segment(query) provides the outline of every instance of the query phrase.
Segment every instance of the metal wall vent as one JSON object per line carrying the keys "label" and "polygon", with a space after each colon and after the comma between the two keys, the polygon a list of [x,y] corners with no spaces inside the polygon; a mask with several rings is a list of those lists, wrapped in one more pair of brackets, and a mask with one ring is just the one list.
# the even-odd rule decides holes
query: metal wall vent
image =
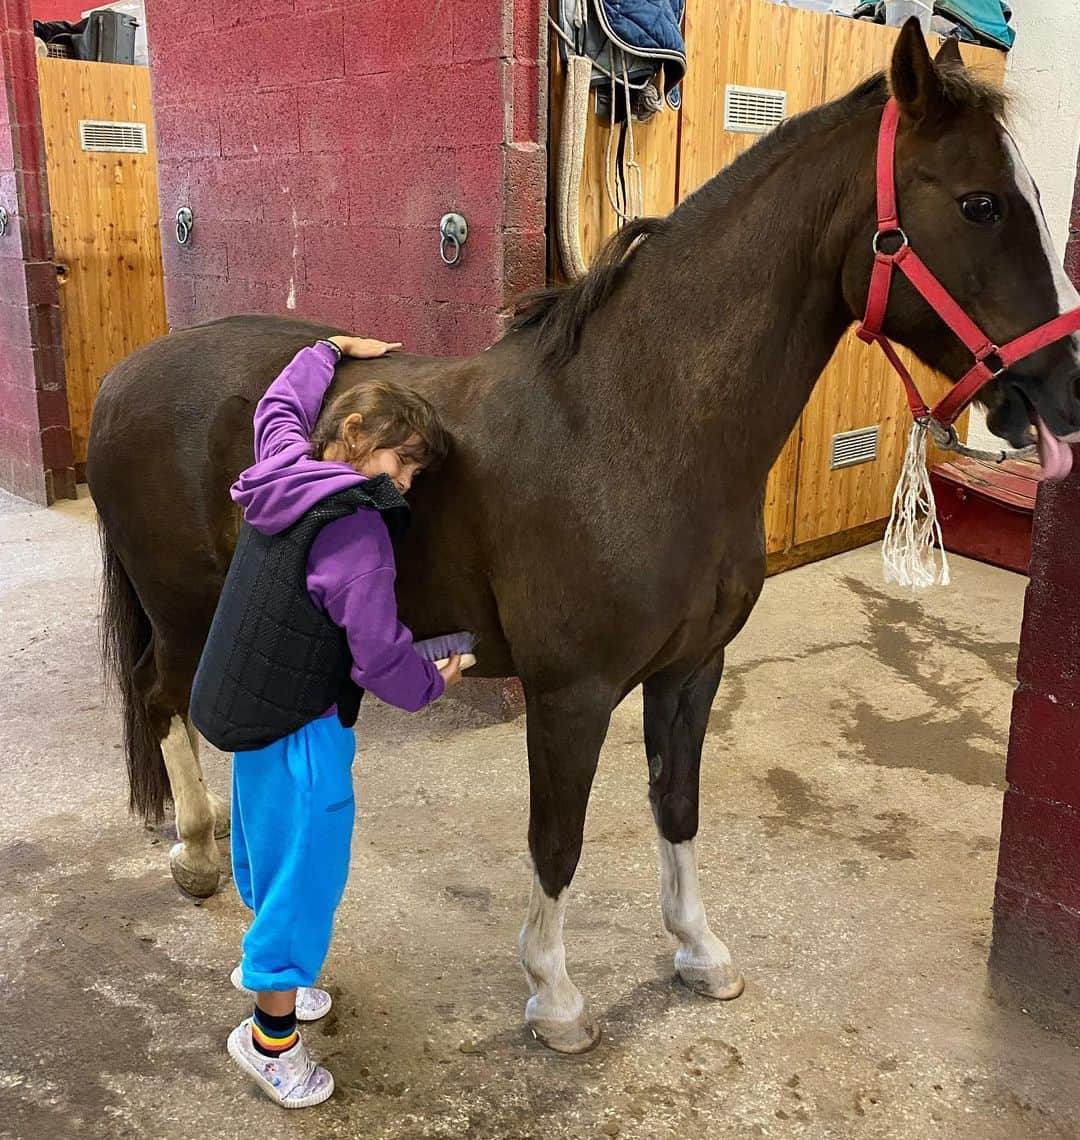
{"label": "metal wall vent", "polygon": [[836,434],[833,438],[832,447],[831,469],[838,469],[876,460],[878,453],[879,427],[875,426]]}
{"label": "metal wall vent", "polygon": [[787,91],[740,86],[728,84],[725,89],[724,130],[735,132],[763,134],[773,129],[787,116]]}
{"label": "metal wall vent", "polygon": [[81,147],[83,151],[92,152],[147,153],[147,129],[145,123],[106,121],[96,121],[80,120],[79,125]]}

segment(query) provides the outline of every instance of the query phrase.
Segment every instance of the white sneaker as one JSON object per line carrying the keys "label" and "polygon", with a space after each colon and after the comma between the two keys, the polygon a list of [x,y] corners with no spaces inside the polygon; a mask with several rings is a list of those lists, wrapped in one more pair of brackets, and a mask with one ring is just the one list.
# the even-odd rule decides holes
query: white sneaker
{"label": "white sneaker", "polygon": [[[332,997],[327,991],[312,987],[301,987],[297,989],[296,1002],[296,1016],[298,1021],[310,1022],[320,1019],[330,1011],[332,1004]],[[247,994],[253,994],[242,983],[242,965],[237,965],[230,976],[230,980],[235,989]]]}
{"label": "white sneaker", "polygon": [[251,1019],[245,1019],[229,1036],[227,1045],[230,1056],[259,1086],[269,1097],[284,1108],[293,1109],[317,1105],[328,1099],[334,1091],[334,1080],[330,1072],[312,1060],[301,1039],[290,1049],[276,1057],[265,1056],[256,1050],[252,1040]]}

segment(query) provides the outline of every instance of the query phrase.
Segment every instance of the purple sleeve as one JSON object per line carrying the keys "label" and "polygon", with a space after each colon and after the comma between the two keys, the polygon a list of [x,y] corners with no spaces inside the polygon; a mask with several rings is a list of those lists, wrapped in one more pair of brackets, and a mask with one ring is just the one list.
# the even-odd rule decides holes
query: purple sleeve
{"label": "purple sleeve", "polygon": [[411,632],[398,620],[394,587],[395,573],[391,567],[382,567],[352,578],[324,598],[324,605],[329,618],[345,630],[353,660],[352,679],[387,703],[411,712],[417,711],[443,695],[445,684],[437,668],[414,653]]}
{"label": "purple sleeve", "polygon": [[315,345],[301,350],[273,382],[257,405],[254,418],[256,463],[299,443],[307,446],[326,393],[333,379],[336,357],[330,348],[324,345]]}

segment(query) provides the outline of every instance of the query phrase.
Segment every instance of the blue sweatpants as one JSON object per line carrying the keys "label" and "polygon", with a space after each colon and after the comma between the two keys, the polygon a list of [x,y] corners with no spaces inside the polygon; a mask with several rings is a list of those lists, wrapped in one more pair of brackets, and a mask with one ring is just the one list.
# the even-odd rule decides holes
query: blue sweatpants
{"label": "blue sweatpants", "polygon": [[233,758],[231,839],[233,874],[240,897],[255,915],[243,941],[243,985],[253,991],[280,991],[314,985],[327,955],[335,913],[347,882],[355,807],[351,768],[356,750],[353,730],[343,727],[335,714],[310,722],[288,736],[264,748],[236,753]]}

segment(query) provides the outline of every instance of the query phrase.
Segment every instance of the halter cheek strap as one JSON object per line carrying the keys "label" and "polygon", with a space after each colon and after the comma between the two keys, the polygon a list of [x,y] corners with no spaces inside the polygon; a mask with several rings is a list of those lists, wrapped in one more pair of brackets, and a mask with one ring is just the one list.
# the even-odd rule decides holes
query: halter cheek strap
{"label": "halter cheek strap", "polygon": [[[1080,328],[1080,307],[1074,308],[999,347],[974,322],[915,253],[900,223],[895,184],[895,151],[901,111],[894,98],[886,103],[881,122],[877,155],[877,229],[873,241],[874,259],[865,314],[856,334],[866,343],[878,343],[903,382],[912,416],[918,421],[934,421],[946,433],[985,384],[1019,361]],[[901,271],[923,298],[972,354],[975,362],[935,407],[929,408],[887,336],[882,331],[895,270]]]}

